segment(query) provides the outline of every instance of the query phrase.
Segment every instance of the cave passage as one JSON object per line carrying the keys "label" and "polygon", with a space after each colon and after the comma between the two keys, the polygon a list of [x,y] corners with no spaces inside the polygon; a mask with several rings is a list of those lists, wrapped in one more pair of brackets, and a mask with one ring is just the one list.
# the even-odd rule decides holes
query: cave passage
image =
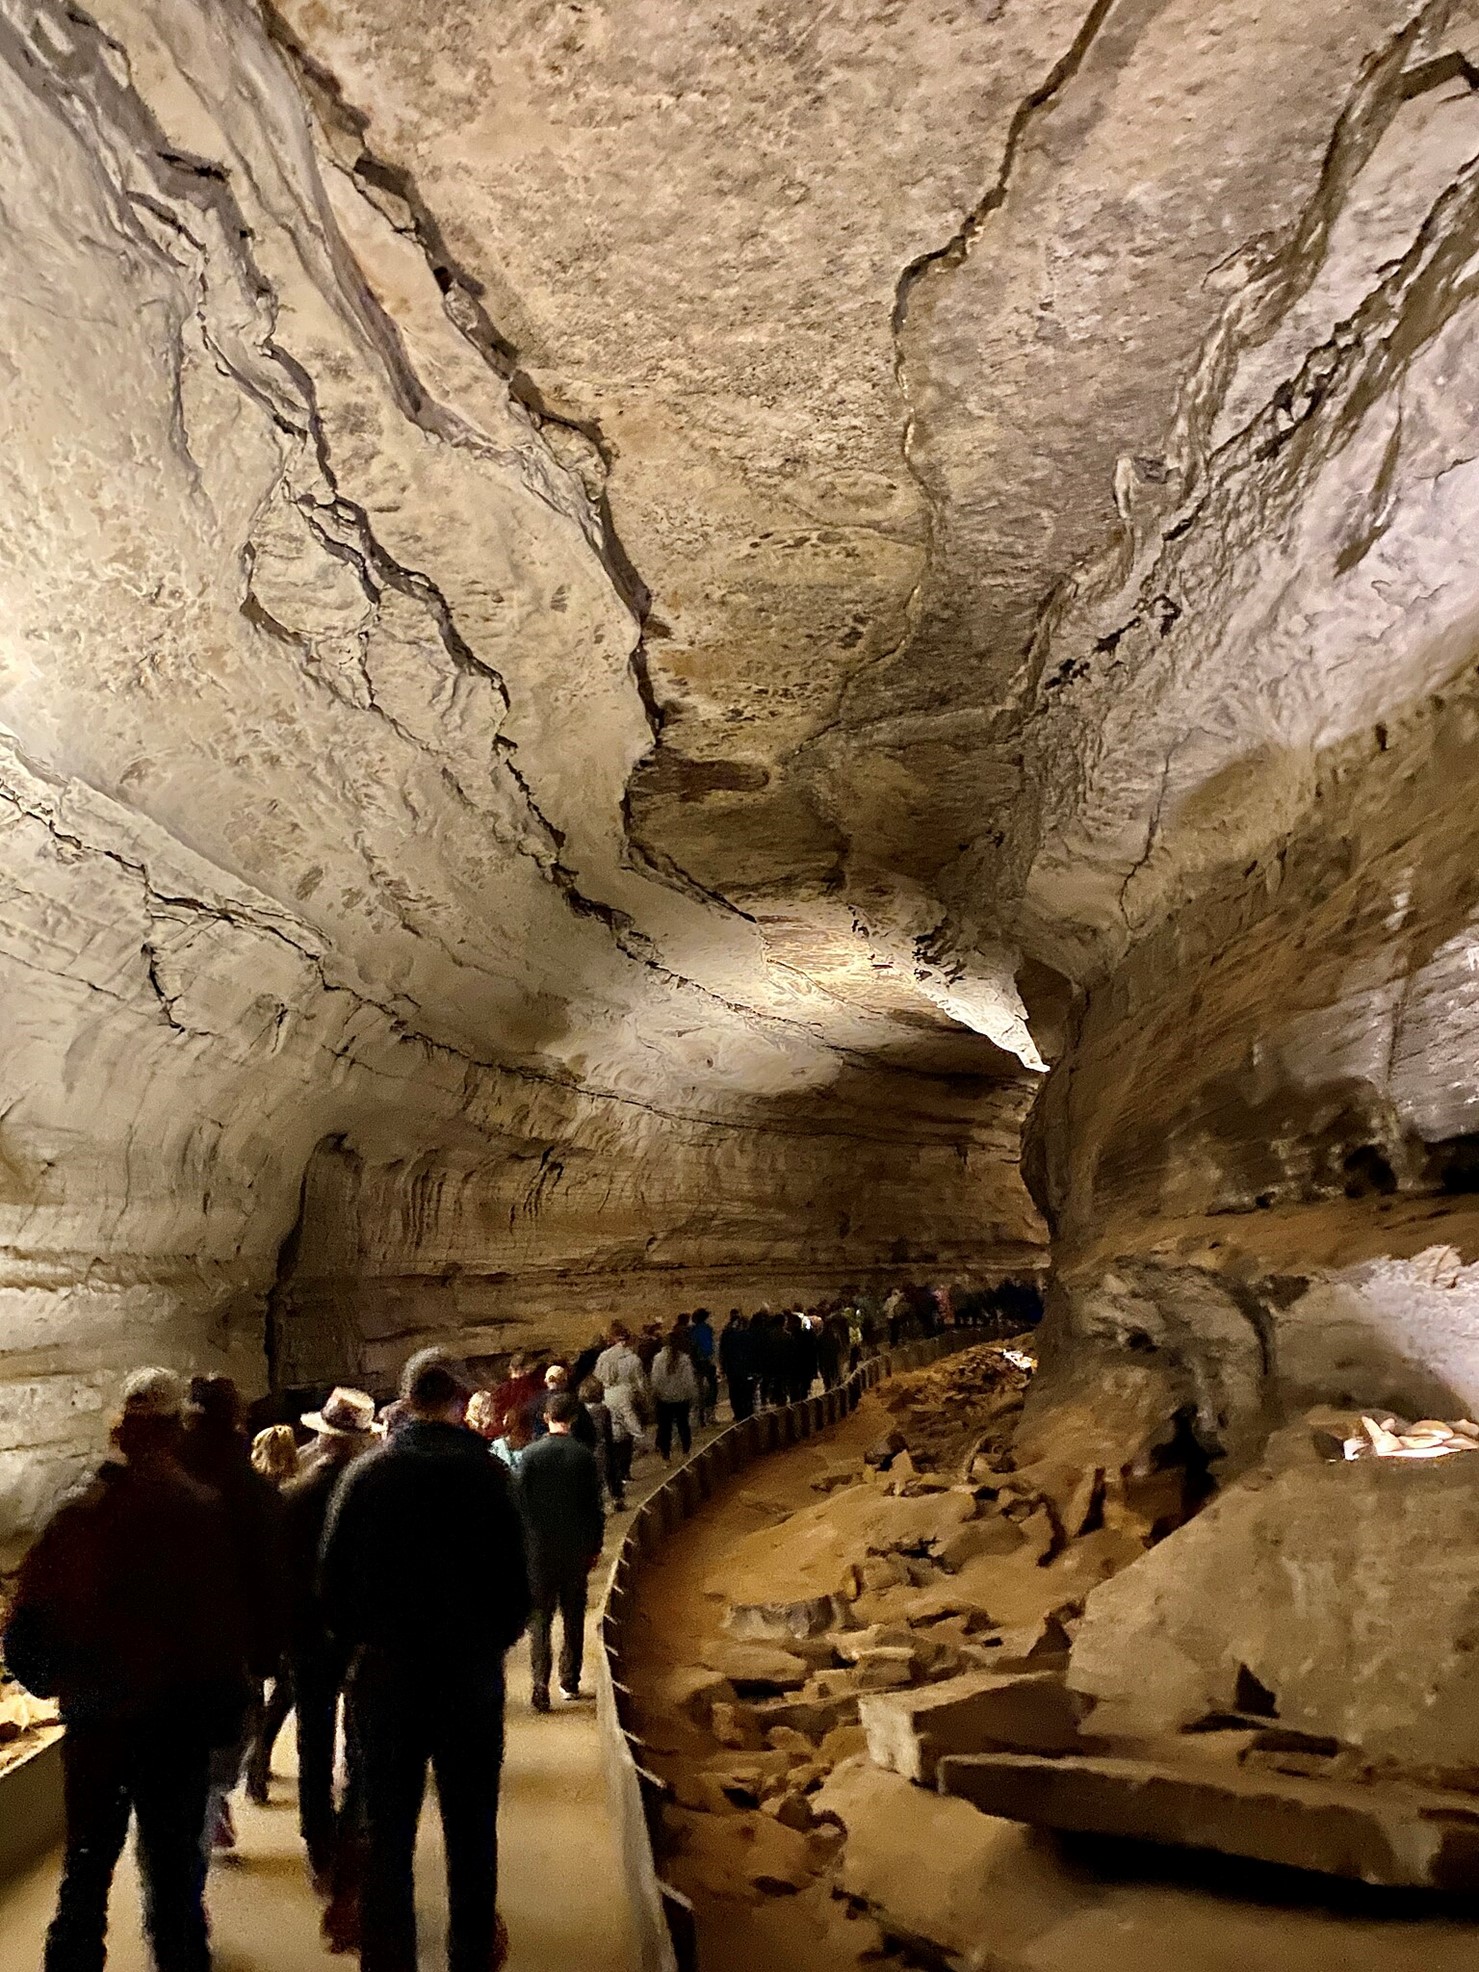
{"label": "cave passage", "polygon": [[[907,1330],[959,1330],[953,1364],[870,1397],[881,1458],[795,1451],[683,1529],[670,1567],[773,1533],[814,1610],[724,1640],[799,1658],[804,1679],[713,1683],[721,1576],[677,1639],[654,1637],[649,1729],[672,1791],[668,1887],[690,1886],[704,1959],[844,1972],[864,1960],[1044,1972],[1128,1925],[1139,1966],[1360,1963],[1388,1916],[1394,1972],[1470,1943],[1479,1753],[1473,1578],[1479,1399],[1479,446],[1479,12],[1470,0],[995,0],[528,1],[481,11],[454,0],[0,0],[1,273],[0,852],[0,1604],[79,1489],[128,1490],[153,1453],[118,1443],[175,1379],[237,1394],[252,1431],[395,1396],[408,1358],[441,1348],[491,1403],[519,1356],[591,1371],[593,1338],[812,1311],[837,1366]],[[30,1952],[48,1860],[12,1853],[57,1730],[9,1674],[0,1689],[0,1890]],[[507,1821],[517,1848],[541,1788],[601,1818],[592,1726],[557,1718],[563,1770],[519,1714]],[[212,1872],[224,1972],[257,1972],[253,1886],[291,1874],[282,1821],[249,1812],[241,1862]],[[555,1811],[520,1869],[576,1870],[578,1821]],[[682,1404],[648,1389],[631,1416],[652,1472]],[[794,1398],[787,1372],[753,1372],[720,1418]],[[143,1603],[118,1520],[90,1553]],[[913,1879],[945,1852],[975,1858],[926,1906]],[[562,1934],[517,1922],[515,1967]],[[176,1882],[193,1851],[164,1814]],[[634,1893],[609,1842],[611,1904]]]}

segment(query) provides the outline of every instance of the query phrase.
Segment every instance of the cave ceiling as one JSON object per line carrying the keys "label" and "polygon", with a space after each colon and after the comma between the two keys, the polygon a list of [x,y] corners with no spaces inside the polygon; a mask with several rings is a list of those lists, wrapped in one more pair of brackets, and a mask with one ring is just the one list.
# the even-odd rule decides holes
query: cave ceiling
{"label": "cave ceiling", "polygon": [[[676,6],[283,0],[278,8],[109,0],[95,14],[6,0],[3,107],[15,270],[5,289],[10,412],[0,716],[13,739],[12,812],[50,830],[84,793],[150,825],[251,893],[253,911],[370,1013],[476,1059],[535,1064],[575,1084],[704,1108],[866,1103],[869,1066],[1026,1092],[1058,1047],[1070,985],[1090,982],[1215,868],[1258,857],[1308,809],[1319,752],[1438,687],[1468,660],[1474,586],[1454,564],[1475,470],[1453,433],[1472,421],[1476,380],[1465,333],[1479,111],[1462,8],[1335,0],[1273,11],[1162,0]],[[179,1026],[170,965],[193,908],[155,891],[147,985]]]}

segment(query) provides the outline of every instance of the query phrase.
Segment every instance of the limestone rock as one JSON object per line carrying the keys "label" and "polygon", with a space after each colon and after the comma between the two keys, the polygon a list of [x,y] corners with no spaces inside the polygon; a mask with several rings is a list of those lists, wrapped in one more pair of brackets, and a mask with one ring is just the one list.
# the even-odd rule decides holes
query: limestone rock
{"label": "limestone rock", "polygon": [[1207,1849],[1388,1886],[1445,1889],[1471,1884],[1479,1861],[1479,1816],[1470,1795],[1228,1770],[1213,1773],[1166,1760],[1082,1756],[1057,1760],[1003,1753],[948,1756],[939,1767],[942,1788],[970,1800],[988,1816],[1003,1815],[1059,1829]]}
{"label": "limestone rock", "polygon": [[786,1603],[731,1605],[724,1619],[723,1629],[737,1639],[786,1646],[798,1641],[818,1636],[846,1622],[845,1600],[839,1595],[806,1598]]}
{"label": "limestone rock", "polygon": [[905,1692],[867,1694],[860,1698],[860,1721],[873,1763],[913,1781],[932,1785],[940,1759],[946,1754],[982,1751],[994,1747],[1015,1747],[1042,1753],[1065,1753],[1079,1746],[1078,1727],[1081,1709],[1059,1674],[1049,1671],[1008,1675],[974,1672]]}
{"label": "limestone rock", "polygon": [[753,1710],[747,1705],[722,1703],[713,1704],[710,1710],[710,1730],[721,1745],[746,1750],[757,1749],[764,1744],[761,1724]]}
{"label": "limestone rock", "polygon": [[835,1814],[847,1831],[840,1876],[841,1889],[876,1912],[892,1934],[929,1944],[964,1961],[988,1939],[997,1948],[1040,1927],[1042,1907],[1064,1890],[1036,1855],[1028,1831],[1009,1821],[991,1819],[960,1800],[932,1794],[861,1759],[842,1764],[812,1802],[813,1812]]}
{"label": "limestone rock", "polygon": [[713,1706],[717,1703],[734,1704],[736,1696],[734,1687],[726,1676],[708,1667],[678,1668],[664,1676],[657,1688],[658,1703],[663,1712],[680,1716],[700,1727],[707,1726]]}
{"label": "limestone rock", "polygon": [[858,1657],[856,1671],[856,1688],[859,1693],[883,1691],[912,1684],[919,1669],[919,1659],[912,1645],[903,1647],[884,1646],[865,1651]]}
{"label": "limestone rock", "polygon": [[803,1793],[792,1787],[773,1796],[763,1804],[762,1811],[787,1828],[804,1833],[809,1832],[815,1823],[812,1811]]}
{"label": "limestone rock", "polygon": [[1234,1486],[1121,1574],[1090,1593],[1073,1646],[1069,1680],[1097,1702],[1095,1730],[1155,1732],[1235,1707],[1240,1670],[1247,1669],[1274,1697],[1280,1724],[1359,1748],[1370,1760],[1431,1771],[1479,1766],[1479,1673],[1473,1644],[1470,1554],[1479,1538],[1479,1504],[1463,1458],[1414,1465],[1377,1459],[1341,1465],[1299,1465]]}
{"label": "limestone rock", "polygon": [[806,1681],[810,1668],[804,1659],[776,1646],[763,1643],[716,1640],[707,1646],[704,1653],[706,1665],[717,1677],[728,1680],[736,1689],[786,1690],[800,1686]]}

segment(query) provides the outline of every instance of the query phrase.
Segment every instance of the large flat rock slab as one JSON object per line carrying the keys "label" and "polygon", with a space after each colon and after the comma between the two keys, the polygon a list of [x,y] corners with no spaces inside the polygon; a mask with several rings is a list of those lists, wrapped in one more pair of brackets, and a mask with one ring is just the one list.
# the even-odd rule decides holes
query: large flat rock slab
{"label": "large flat rock slab", "polygon": [[1400,1785],[1338,1783],[1259,1773],[1204,1770],[1166,1760],[1081,1756],[1053,1759],[1013,1752],[949,1756],[939,1763],[940,1788],[991,1815],[1068,1832],[1127,1838],[1207,1850],[1381,1885],[1469,1892],[1479,1887],[1479,1798]]}
{"label": "large flat rock slab", "polygon": [[870,1759],[878,1766],[924,1784],[933,1783],[939,1761],[946,1755],[1006,1747],[1049,1753],[1068,1752],[1078,1746],[1078,1705],[1059,1674],[1045,1671],[1018,1675],[975,1672],[912,1689],[862,1695],[859,1700],[859,1720],[867,1734]]}

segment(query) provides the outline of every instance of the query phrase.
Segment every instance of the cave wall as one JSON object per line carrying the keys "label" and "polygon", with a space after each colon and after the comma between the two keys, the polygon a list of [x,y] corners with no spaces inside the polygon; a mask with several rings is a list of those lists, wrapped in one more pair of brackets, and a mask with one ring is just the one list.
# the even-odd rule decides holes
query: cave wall
{"label": "cave wall", "polygon": [[1054,1220],[1058,1320],[1066,1335],[1167,1350],[1188,1369],[1208,1438],[1245,1457],[1274,1423],[1319,1401],[1388,1408],[1410,1415],[1470,1415],[1479,1400],[1479,1290],[1475,952],[1479,949],[1471,790],[1479,767],[1479,693],[1468,665],[1446,686],[1309,761],[1310,813],[1247,866],[1227,870],[1141,941],[1084,1000],[1072,1049],[1050,1080],[1032,1125],[1036,1178]]}
{"label": "cave wall", "polygon": [[1479,378],[1479,25],[1462,1],[1324,0],[1273,17],[1244,3],[838,7],[470,6],[174,0],[0,0],[0,134],[12,170],[0,310],[7,434],[0,570],[0,958],[11,1031],[0,1090],[0,1531],[23,1529],[97,1442],[116,1377],[142,1354],[264,1378],[374,1374],[428,1333],[492,1354],[522,1339],[583,1339],[595,1316],[1040,1265],[1051,1223],[1062,1345],[1160,1351],[1192,1396],[1208,1443],[1238,1458],[1288,1409],[1329,1394],[1426,1409],[1475,1404],[1472,826]]}
{"label": "cave wall", "polygon": [[1216,306],[1192,358],[1174,369],[1161,439],[1117,465],[1118,523],[1040,610],[1018,738],[1032,791],[1000,842],[974,848],[945,879],[1007,921],[1020,943],[1074,984],[1072,1035],[1029,1125],[1029,1166],[1055,1235],[1050,1349],[1162,1350],[1197,1409],[1204,1441],[1237,1465],[1290,1413],[1324,1399],[1459,1416],[1479,1401],[1473,1236],[1476,904],[1472,821],[1479,596],[1471,545],[1478,490],[1468,436],[1479,399],[1473,276],[1479,136],[1470,10],[1425,7],[1390,25],[1334,94],[1325,145],[1296,210],[1233,254],[1201,290]]}
{"label": "cave wall", "polygon": [[1040,1221],[1026,1193],[1007,1197],[999,1174],[1014,1154],[1027,1097],[988,1097],[969,1133],[956,1115],[945,1130],[905,1111],[896,1137],[857,1125],[828,1134],[770,1124],[726,1127],[649,1111],[635,1117],[589,1103],[544,1142],[527,1135],[454,1162],[441,1147],[415,1159],[368,1160],[342,1141],[321,1146],[307,1168],[300,1224],[273,1298],[280,1382],[314,1382],[349,1364],[373,1382],[384,1383],[407,1351],[434,1334],[481,1358],[537,1343],[579,1350],[608,1318],[669,1319],[679,1308],[784,1305],[830,1297],[849,1285],[884,1289],[908,1280],[976,1282],[1039,1271],[1046,1257]]}
{"label": "cave wall", "polygon": [[[280,21],[248,5],[142,0],[83,10],[10,0],[0,7],[0,135],[9,167],[0,332],[7,426],[0,568],[0,1003],[0,1551],[8,1553],[101,1445],[121,1377],[141,1360],[232,1372],[250,1393],[266,1386],[271,1328],[279,1375],[388,1374],[399,1351],[434,1333],[487,1353],[522,1338],[584,1341],[593,1314],[692,1305],[683,1269],[716,1300],[1039,1263],[1044,1231],[1017,1173],[1017,1131],[1035,1080],[1019,1057],[939,1003],[946,990],[823,893],[740,908],[628,833],[628,782],[662,732],[642,645],[646,596],[612,520],[600,426],[547,411],[471,285],[448,275],[429,212],[362,154],[352,116],[289,50]],[[989,1022],[1026,1051],[1020,1005],[997,967]]]}

